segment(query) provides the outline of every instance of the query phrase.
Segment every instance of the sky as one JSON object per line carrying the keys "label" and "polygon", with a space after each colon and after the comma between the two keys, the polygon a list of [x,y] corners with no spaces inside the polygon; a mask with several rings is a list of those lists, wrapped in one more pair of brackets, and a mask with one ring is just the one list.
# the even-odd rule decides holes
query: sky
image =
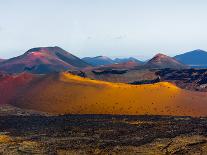
{"label": "sky", "polygon": [[119,57],[128,57],[132,56],[142,60],[148,59],[157,53],[163,53],[171,56],[196,49],[200,49],[207,50],[207,0],[0,0],[0,58],[10,58],[24,53],[29,49],[34,47],[55,46],[59,46],[75,55],[80,57],[104,55],[112,58]]}

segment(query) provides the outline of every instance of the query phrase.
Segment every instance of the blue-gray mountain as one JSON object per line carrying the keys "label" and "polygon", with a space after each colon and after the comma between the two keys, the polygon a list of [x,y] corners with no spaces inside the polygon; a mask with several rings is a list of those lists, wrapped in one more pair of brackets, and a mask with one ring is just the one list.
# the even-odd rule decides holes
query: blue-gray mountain
{"label": "blue-gray mountain", "polygon": [[174,58],[184,64],[191,66],[193,68],[206,68],[207,66],[207,52],[199,49],[198,50],[190,51],[191,52],[186,52],[186,53],[175,56]]}

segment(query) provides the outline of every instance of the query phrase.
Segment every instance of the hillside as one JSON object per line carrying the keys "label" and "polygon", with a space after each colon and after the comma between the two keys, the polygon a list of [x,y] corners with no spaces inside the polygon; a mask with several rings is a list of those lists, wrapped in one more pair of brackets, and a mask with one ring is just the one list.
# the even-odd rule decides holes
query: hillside
{"label": "hillside", "polygon": [[54,72],[63,71],[69,69],[73,69],[82,68],[90,66],[90,65],[86,63],[77,57],[58,47],[40,47],[38,48],[34,48],[27,51],[27,52],[20,56],[13,58],[7,60],[0,63],[0,71],[4,71],[10,73],[20,73],[25,71],[33,73],[44,74]]}
{"label": "hillside", "polygon": [[9,103],[16,93],[20,91],[21,89],[25,87],[32,81],[36,79],[38,79],[39,76],[31,75],[33,74],[24,73],[17,75],[10,75],[2,73],[0,73],[0,105]]}
{"label": "hillside", "polygon": [[142,114],[165,115],[189,115],[194,116],[207,115],[207,97],[205,93],[199,93],[182,90],[170,83],[164,82],[148,85],[139,85],[115,84],[107,82],[92,80],[65,73],[48,75],[41,79],[31,83],[25,90],[18,92],[15,99],[11,103],[17,107],[30,109],[61,114],[69,113],[76,114],[127,114],[138,115]]}

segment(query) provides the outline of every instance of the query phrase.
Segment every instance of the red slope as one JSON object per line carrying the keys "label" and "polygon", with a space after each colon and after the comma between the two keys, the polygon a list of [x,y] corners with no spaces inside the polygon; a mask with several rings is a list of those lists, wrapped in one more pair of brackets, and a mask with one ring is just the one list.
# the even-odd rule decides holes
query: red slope
{"label": "red slope", "polygon": [[30,81],[34,80],[37,76],[31,75],[33,74],[23,73],[19,75],[11,75],[0,73],[0,104],[8,104],[9,102],[16,92],[20,91],[22,87],[25,87]]}

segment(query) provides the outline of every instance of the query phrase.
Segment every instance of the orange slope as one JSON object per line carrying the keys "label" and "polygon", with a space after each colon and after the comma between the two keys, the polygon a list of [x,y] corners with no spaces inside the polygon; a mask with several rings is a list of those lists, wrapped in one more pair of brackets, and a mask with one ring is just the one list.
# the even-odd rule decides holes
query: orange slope
{"label": "orange slope", "polygon": [[142,114],[165,115],[180,115],[203,116],[207,116],[207,94],[187,91],[181,89],[169,83],[165,82],[147,85],[138,85],[116,84],[107,82],[92,80],[65,73],[48,75],[33,83],[23,92],[19,93],[12,103],[13,104],[19,107],[37,110],[59,114],[66,114],[70,113],[75,114],[127,114],[138,115]]}

